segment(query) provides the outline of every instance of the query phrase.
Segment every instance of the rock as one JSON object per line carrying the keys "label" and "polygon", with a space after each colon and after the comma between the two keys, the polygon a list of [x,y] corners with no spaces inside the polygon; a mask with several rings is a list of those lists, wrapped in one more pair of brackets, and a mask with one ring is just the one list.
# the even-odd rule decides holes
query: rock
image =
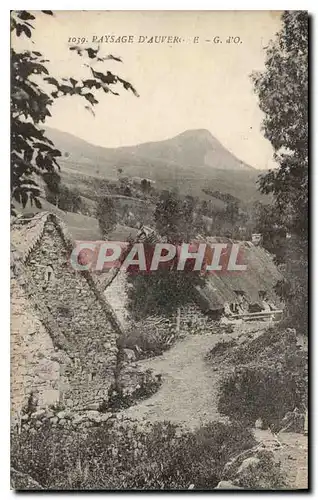
{"label": "rock", "polygon": [[100,414],[96,415],[89,416],[89,420],[92,422],[99,423],[104,421],[108,419],[107,418],[105,419],[103,415],[99,413]]}
{"label": "rock", "polygon": [[92,420],[98,419],[100,416],[100,412],[99,412],[96,410],[90,410],[86,412],[87,417]]}
{"label": "rock", "polygon": [[130,362],[136,361],[136,356],[134,351],[130,349],[123,349],[124,356],[124,360]]}
{"label": "rock", "polygon": [[54,425],[58,423],[58,418],[56,415],[54,418],[53,416],[50,420],[50,422]]}
{"label": "rock", "polygon": [[237,471],[237,474],[241,474],[242,472],[246,471],[246,469],[255,467],[260,463],[260,459],[256,457],[249,457],[244,460],[240,466]]}
{"label": "rock", "polygon": [[98,411],[99,407],[100,407],[100,403],[92,403],[89,405],[90,406],[86,408],[88,412],[89,411]]}
{"label": "rock", "polygon": [[11,489],[18,490],[16,491],[23,490],[43,490],[43,487],[29,475],[18,471],[13,468],[11,468],[10,475]]}
{"label": "rock", "polygon": [[73,420],[73,424],[75,425],[79,424],[85,420],[86,418],[86,416],[84,415],[76,415]]}
{"label": "rock", "polygon": [[60,419],[64,419],[66,416],[67,412],[65,411],[60,411],[56,416]]}
{"label": "rock", "polygon": [[260,418],[256,420],[255,423],[255,428],[257,429],[261,429],[263,428],[263,424],[262,419],[261,420]]}
{"label": "rock", "polygon": [[46,413],[45,409],[40,409],[38,410],[32,414],[32,418],[44,418]]}
{"label": "rock", "polygon": [[226,481],[224,480],[219,482],[215,489],[241,489],[239,490],[244,489],[238,486],[234,485],[232,481]]}

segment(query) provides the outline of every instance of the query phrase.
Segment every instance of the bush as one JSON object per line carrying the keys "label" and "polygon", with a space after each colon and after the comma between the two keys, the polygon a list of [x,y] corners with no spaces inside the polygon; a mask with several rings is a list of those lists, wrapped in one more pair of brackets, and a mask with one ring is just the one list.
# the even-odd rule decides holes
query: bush
{"label": "bush", "polygon": [[273,425],[275,430],[281,428],[281,422],[287,412],[292,411],[297,407],[303,410],[307,405],[307,389],[308,380],[307,351],[301,349],[297,346],[295,334],[292,330],[280,331],[269,330],[254,340],[233,350],[228,356],[227,361],[236,365],[234,372],[224,378],[219,389],[219,400],[218,407],[219,411],[233,419],[242,421],[249,425],[253,425],[257,419],[261,418],[265,427]]}
{"label": "bush", "polygon": [[253,462],[248,466],[243,468],[237,472],[235,482],[236,484],[245,489],[267,489],[265,490],[274,489],[272,490],[281,489],[285,486],[285,478],[282,473],[279,462],[274,462],[273,453],[267,450],[261,450],[256,453],[254,464]]}
{"label": "bush", "polygon": [[229,348],[231,348],[237,346],[237,342],[234,338],[229,340],[224,340],[216,343],[214,347],[210,350],[206,356],[207,361],[208,360],[213,358],[216,356],[222,356],[228,352]]}
{"label": "bush", "polygon": [[104,412],[117,411],[128,408],[138,402],[148,398],[155,394],[161,385],[161,378],[153,377],[151,370],[147,370],[140,378],[140,383],[136,387],[132,387],[131,389],[117,383],[112,385],[109,389],[107,400],[100,404],[99,411]]}
{"label": "bush", "polygon": [[166,350],[170,347],[177,337],[174,323],[169,321],[156,324],[145,321],[144,322],[134,323],[121,337],[118,343],[120,348],[128,348],[134,350],[139,358],[145,358],[162,354]]}
{"label": "bush", "polygon": [[191,483],[197,489],[213,489],[220,480],[224,464],[235,454],[254,445],[255,441],[251,433],[239,424],[210,423],[194,431],[181,431],[178,427],[168,422],[141,425],[133,422],[112,423],[108,421],[95,428],[88,428],[86,432],[52,427],[48,422],[37,431],[24,431],[19,435],[14,432],[12,436],[11,455],[12,466],[17,470],[29,475],[46,489],[125,489],[129,490],[140,489],[188,489]]}

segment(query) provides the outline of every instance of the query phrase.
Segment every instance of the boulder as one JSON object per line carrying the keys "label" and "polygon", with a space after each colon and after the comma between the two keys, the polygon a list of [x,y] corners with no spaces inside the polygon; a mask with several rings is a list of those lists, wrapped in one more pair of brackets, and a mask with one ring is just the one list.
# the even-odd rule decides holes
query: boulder
{"label": "boulder", "polygon": [[25,490],[43,490],[44,488],[36,481],[30,476],[27,474],[18,471],[13,468],[12,467],[10,473],[10,477],[11,489],[13,489],[18,491]]}
{"label": "boulder", "polygon": [[111,414],[109,413],[101,413],[97,411],[90,411],[86,413],[89,420],[96,423],[103,422],[109,419]]}
{"label": "boulder", "polygon": [[238,486],[237,486],[231,481],[229,481],[223,480],[219,482],[215,489],[223,489],[227,490],[232,489],[238,489],[240,490],[245,489]]}
{"label": "boulder", "polygon": [[66,418],[67,412],[65,411],[62,411],[58,412],[56,416],[60,419],[62,419]]}
{"label": "boulder", "polygon": [[124,350],[123,348],[124,357],[124,361],[128,362],[132,362],[136,361],[136,356],[134,351],[130,349],[125,348]]}
{"label": "boulder", "polygon": [[31,415],[32,420],[33,419],[44,418],[46,413],[45,409],[40,409],[38,410]]}
{"label": "boulder", "polygon": [[260,461],[260,459],[252,456],[253,457],[246,458],[242,463],[238,469],[237,472],[238,475],[246,471],[247,469],[257,467]]}

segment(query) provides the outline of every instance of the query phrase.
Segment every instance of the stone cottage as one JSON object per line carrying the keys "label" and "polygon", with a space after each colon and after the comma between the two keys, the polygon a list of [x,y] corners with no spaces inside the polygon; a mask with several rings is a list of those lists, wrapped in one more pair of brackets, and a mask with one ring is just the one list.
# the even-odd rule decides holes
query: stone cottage
{"label": "stone cottage", "polygon": [[11,267],[11,400],[13,416],[21,412],[31,401],[38,409],[57,404],[76,409],[95,408],[107,399],[109,389],[115,378],[117,363],[117,347],[116,342],[121,329],[113,310],[101,292],[94,277],[87,271],[75,271],[70,264],[70,254],[74,245],[64,224],[55,214],[42,212],[29,219],[16,220],[11,229],[11,244],[12,248]]}
{"label": "stone cottage", "polygon": [[[246,270],[241,272],[215,272],[207,275],[203,286],[192,287],[192,301],[181,307],[178,311],[174,319],[177,329],[183,332],[205,332],[215,325],[215,321],[226,315],[226,304],[233,306],[239,302],[242,295],[249,309],[262,310],[264,301],[261,295],[266,295],[268,301],[280,309],[283,305],[275,293],[275,286],[283,277],[274,262],[272,255],[262,247],[249,241],[235,241],[225,237],[207,237],[202,241],[210,244],[221,243],[239,243],[244,255],[244,261],[247,266]],[[125,271],[115,270],[110,279],[106,280],[104,286],[105,296],[115,310],[125,329],[129,323],[129,317],[127,309],[127,297],[128,283]],[[151,330],[152,324],[156,324],[159,319],[150,317],[144,320]]]}

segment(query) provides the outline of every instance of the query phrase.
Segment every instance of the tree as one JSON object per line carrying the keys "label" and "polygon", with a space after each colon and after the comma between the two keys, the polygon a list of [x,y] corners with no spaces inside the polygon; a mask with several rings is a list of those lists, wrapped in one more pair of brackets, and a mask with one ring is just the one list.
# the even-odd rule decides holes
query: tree
{"label": "tree", "polygon": [[108,197],[100,197],[97,203],[97,207],[96,216],[98,220],[100,229],[103,237],[106,237],[109,232],[116,226],[117,219],[117,215],[114,204],[112,198]]}
{"label": "tree", "polygon": [[289,230],[303,238],[307,239],[308,225],[308,80],[308,14],[304,11],[286,11],[282,17],[282,28],[274,41],[270,43],[267,49],[265,62],[266,70],[252,74],[255,91],[258,96],[260,108],[264,113],[263,129],[265,137],[271,142],[275,152],[274,158],[280,167],[262,176],[260,180],[260,189],[264,194],[273,193],[277,211],[285,222]]}
{"label": "tree", "polygon": [[53,204],[57,207],[64,211],[78,213],[82,210],[82,200],[80,194],[77,189],[68,187],[61,183],[60,176],[56,175],[60,182],[56,182],[54,178],[55,172],[42,175],[46,180],[48,175],[52,177],[47,183],[45,189],[47,202],[48,201]]}
{"label": "tree", "polygon": [[167,191],[163,191],[157,204],[155,209],[154,216],[155,223],[156,229],[161,236],[166,237],[168,242],[173,243],[176,241],[178,229],[178,225],[180,217],[180,209],[179,200],[171,193]]}
{"label": "tree", "polygon": [[[176,312],[177,308],[194,300],[196,286],[203,286],[204,279],[200,272],[191,270],[191,264],[185,266],[183,271],[177,269],[177,258],[175,258],[170,266],[148,273],[128,274],[128,281],[132,286],[129,290],[129,301],[128,306],[133,316],[139,320],[145,317],[156,314],[170,315]],[[170,243],[177,245],[183,242],[189,243],[190,237],[195,235],[193,224],[193,212],[195,201],[193,197],[187,196],[182,200],[175,194],[164,190],[156,206],[154,217],[158,233]]]}
{"label": "tree", "polygon": [[145,193],[149,192],[149,191],[151,187],[150,181],[149,181],[146,179],[142,179],[141,184],[140,182],[141,190]]}
{"label": "tree", "polygon": [[238,223],[239,217],[239,205],[238,201],[234,200],[233,202],[232,200],[227,202],[225,210],[224,216],[226,220],[227,221],[234,226]]}
{"label": "tree", "polygon": [[[36,23],[36,16],[43,15],[53,15],[52,11],[43,11],[35,13],[23,11],[11,11],[11,33],[12,37],[11,60],[11,200],[15,200],[25,207],[28,201],[41,209],[41,203],[39,198],[41,191],[37,180],[37,176],[43,177],[43,173],[51,173],[59,171],[58,159],[62,154],[47,137],[45,132],[40,125],[45,123],[46,118],[51,115],[50,110],[55,100],[65,96],[75,96],[84,99],[86,109],[94,115],[93,107],[98,103],[98,95],[103,92],[118,96],[120,94],[113,89],[121,85],[125,90],[129,90],[138,95],[133,86],[127,81],[109,71],[103,71],[106,60],[113,60],[121,62],[120,58],[109,55],[102,57],[98,48],[72,46],[68,49],[78,56],[87,58],[86,66],[90,73],[90,78],[59,78],[50,74],[46,65],[48,61],[40,52],[28,50],[16,51],[14,47],[16,38],[22,36],[31,39]],[[11,202],[11,210],[14,215],[15,210]]]}
{"label": "tree", "polygon": [[291,238],[285,241],[285,279],[277,286],[286,302],[286,314],[291,326],[295,326],[302,330],[306,329],[308,310],[307,298],[308,294],[307,276],[308,246],[308,14],[304,11],[286,11],[282,17],[282,29],[276,36],[275,40],[269,44],[266,54],[265,71],[256,73],[252,77],[256,94],[258,95],[260,108],[265,114],[263,125],[264,135],[271,143],[274,149],[274,157],[279,166],[260,178],[260,190],[264,193],[271,193],[275,201],[272,213],[276,215],[272,220],[290,234]]}
{"label": "tree", "polygon": [[166,238],[169,243],[179,243],[183,241],[189,242],[190,239],[196,236],[193,225],[195,201],[193,197],[189,195],[182,199],[174,193],[166,191],[163,191],[156,205],[154,216],[157,231],[161,236]]}

